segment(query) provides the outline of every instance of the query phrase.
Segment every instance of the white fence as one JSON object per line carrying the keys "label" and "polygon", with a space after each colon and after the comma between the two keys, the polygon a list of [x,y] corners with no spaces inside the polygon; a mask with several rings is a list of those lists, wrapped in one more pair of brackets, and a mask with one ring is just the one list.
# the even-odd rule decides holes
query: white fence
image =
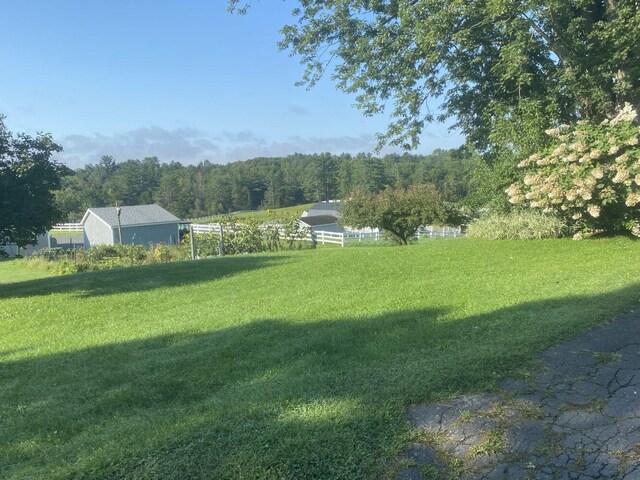
{"label": "white fence", "polygon": [[463,231],[463,227],[461,226],[454,227],[446,226],[425,226],[420,228],[416,234],[417,239],[418,238],[426,236],[429,237],[461,237],[466,235]]}
{"label": "white fence", "polygon": [[[336,244],[341,246],[345,246],[345,236],[348,234],[341,232],[315,231],[316,241],[320,244]],[[303,240],[312,241],[312,235],[307,235],[307,237]]]}
{"label": "white fence", "polygon": [[192,224],[191,227],[195,234],[200,234],[214,232],[220,234],[221,229],[221,225],[218,223],[209,223],[205,224]]}
{"label": "white fence", "polygon": [[[314,231],[317,244],[333,244],[343,246],[350,244],[383,240],[383,232],[360,232],[352,231],[344,232]],[[433,238],[456,237],[465,236],[461,227],[431,226],[426,226],[421,228],[415,233],[415,238],[428,237]],[[210,223],[206,224],[192,224],[191,227],[195,234],[209,233],[214,232],[219,235],[221,231],[221,225],[218,223]],[[307,241],[313,241],[311,233],[301,239]]]}
{"label": "white fence", "polygon": [[[315,231],[316,237],[318,243],[325,244],[337,244],[343,246],[356,243],[362,243],[374,241],[379,241],[383,239],[383,232],[333,232]],[[438,238],[451,237],[461,237],[466,235],[462,231],[462,227],[443,227],[427,226],[419,229],[415,234],[415,238],[419,239],[422,237]],[[312,240],[309,235],[307,240]]]}
{"label": "white fence", "polygon": [[[314,231],[317,244],[328,244],[339,245],[343,247],[350,244],[380,241],[383,237],[383,232],[358,232],[354,231],[344,232]],[[437,238],[448,237],[459,237],[465,235],[460,227],[425,226],[420,228],[415,236],[416,238],[427,237]],[[191,224],[194,234],[200,234],[214,232],[219,235],[221,231],[221,224],[217,223],[210,223],[206,224]],[[65,232],[82,231],[82,224],[76,223],[56,224],[51,231]],[[27,255],[40,248],[51,246],[52,242],[46,235],[46,240],[40,240],[38,246],[21,250],[22,255]],[[1,247],[13,257],[18,251],[17,246],[8,244]],[[300,239],[304,241],[313,241],[312,234],[308,234]],[[70,243],[65,248],[73,248],[83,244],[76,244]],[[281,236],[285,236],[284,231]]]}
{"label": "white fence", "polygon": [[82,231],[84,226],[80,223],[60,223],[62,224],[57,224],[53,226],[51,230],[54,231]]}

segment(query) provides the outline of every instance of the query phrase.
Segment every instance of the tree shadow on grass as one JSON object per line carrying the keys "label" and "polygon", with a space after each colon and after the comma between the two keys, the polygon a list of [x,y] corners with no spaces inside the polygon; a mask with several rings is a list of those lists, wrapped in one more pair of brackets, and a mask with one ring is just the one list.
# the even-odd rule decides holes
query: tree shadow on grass
{"label": "tree shadow on grass", "polygon": [[637,298],[638,284],[609,293],[522,303],[486,314],[447,321],[446,310],[432,309],[392,312],[372,317],[296,323],[285,318],[261,320],[208,333],[167,335],[45,356],[0,362],[0,463],[0,478],[292,478],[378,478],[385,473],[386,461],[406,447],[408,426],[404,418],[405,407],[412,402],[437,399],[460,393],[490,389],[498,379],[534,359],[537,352],[606,316],[611,306],[630,306]]}
{"label": "tree shadow on grass", "polygon": [[197,261],[187,261],[122,268],[57,276],[5,284],[0,287],[0,299],[22,298],[72,292],[78,296],[89,297],[115,294],[134,291],[146,291],[158,288],[179,286],[215,280],[247,271],[263,268],[287,260],[288,256],[252,256],[237,256],[208,259]]}

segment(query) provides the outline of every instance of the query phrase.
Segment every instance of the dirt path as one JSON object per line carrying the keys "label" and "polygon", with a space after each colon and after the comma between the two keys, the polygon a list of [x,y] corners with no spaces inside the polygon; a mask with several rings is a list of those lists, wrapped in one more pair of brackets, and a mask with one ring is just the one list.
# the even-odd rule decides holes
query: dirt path
{"label": "dirt path", "polygon": [[424,431],[425,444],[414,444],[408,453],[407,466],[402,469],[399,476],[400,480],[413,480],[435,478],[496,479],[580,479],[640,479],[640,312],[631,312],[541,354],[543,365],[539,373],[526,380],[506,380],[497,394],[466,396],[446,404],[426,404],[410,406],[408,416],[413,425]]}

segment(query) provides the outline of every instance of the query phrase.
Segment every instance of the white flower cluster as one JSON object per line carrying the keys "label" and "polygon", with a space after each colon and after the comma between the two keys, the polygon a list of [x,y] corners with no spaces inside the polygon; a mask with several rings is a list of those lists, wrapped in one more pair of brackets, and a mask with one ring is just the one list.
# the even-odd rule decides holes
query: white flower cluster
{"label": "white flower cluster", "polygon": [[638,217],[638,230],[640,234],[640,147],[640,128],[632,124],[638,114],[627,104],[615,118],[595,126],[582,122],[572,131],[565,125],[545,132],[557,141],[556,145],[544,154],[537,153],[520,162],[518,167],[527,170],[522,180],[509,186],[506,190],[510,203],[517,205],[527,205],[533,208],[539,208],[546,212],[556,212],[574,220],[577,224],[596,232],[606,220],[607,205],[623,205],[627,207],[625,219]]}
{"label": "white flower cluster", "polygon": [[612,119],[608,123],[612,125],[615,125],[622,122],[629,122],[631,123],[635,121],[637,117],[637,113],[634,109],[632,105],[626,102],[625,105],[621,111]]}

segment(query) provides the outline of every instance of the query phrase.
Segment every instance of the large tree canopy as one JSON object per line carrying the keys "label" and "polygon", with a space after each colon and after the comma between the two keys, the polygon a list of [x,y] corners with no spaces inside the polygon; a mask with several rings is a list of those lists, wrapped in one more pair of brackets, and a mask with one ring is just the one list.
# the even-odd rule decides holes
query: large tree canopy
{"label": "large tree canopy", "polygon": [[[357,105],[368,115],[376,114],[392,103],[393,120],[381,141],[414,148],[426,123],[454,116],[456,125],[478,148],[487,149],[497,142],[518,142],[519,134],[505,140],[504,121],[516,126],[520,122],[543,129],[552,123],[569,122],[579,118],[600,119],[618,110],[627,101],[638,107],[640,95],[640,2],[632,0],[301,0],[292,13],[298,22],[283,27],[280,47],[299,57],[306,68],[301,83],[310,87],[329,70],[339,89],[357,95]],[[431,99],[441,100],[442,115],[433,114],[427,103]],[[242,10],[247,4],[242,0],[230,0],[230,10]]]}
{"label": "large tree canopy", "polygon": [[35,242],[36,236],[46,232],[53,224],[64,220],[65,216],[55,201],[52,191],[60,187],[61,176],[70,172],[69,168],[50,159],[53,154],[63,149],[54,142],[49,134],[40,134],[34,138],[20,133],[15,137],[4,127],[4,117],[0,115],[0,245],[7,239],[22,247]]}

